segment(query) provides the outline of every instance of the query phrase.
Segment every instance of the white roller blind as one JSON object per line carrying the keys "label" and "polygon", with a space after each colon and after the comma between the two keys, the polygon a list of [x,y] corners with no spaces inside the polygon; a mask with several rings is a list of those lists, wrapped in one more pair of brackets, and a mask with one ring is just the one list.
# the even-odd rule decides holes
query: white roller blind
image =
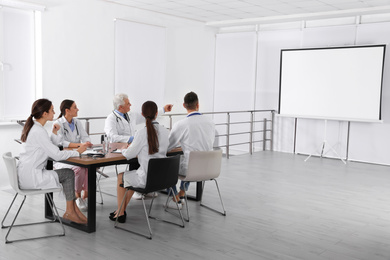
{"label": "white roller blind", "polygon": [[[215,87],[214,100],[214,111],[236,111],[249,110],[254,109],[256,61],[256,49],[257,37],[255,32],[245,32],[241,33],[217,34],[216,43]],[[230,136],[232,137],[229,140],[231,144],[243,143],[248,141],[250,135],[244,134]],[[248,132],[248,125],[236,125],[232,124],[230,128],[230,133],[237,133]],[[233,114],[230,118],[231,122],[249,121],[247,114],[242,114]],[[226,122],[226,115],[215,115],[214,120],[217,124]],[[235,145],[234,150],[248,151],[248,145]],[[218,129],[219,134],[225,134],[225,129]],[[224,140],[220,140],[220,144],[224,145]]]}
{"label": "white roller blind", "polygon": [[35,70],[34,19],[34,12],[4,7],[0,9],[0,42],[2,48],[0,48],[0,60],[2,64],[0,67],[0,89],[1,93],[0,102],[1,102],[0,115],[1,119],[16,119],[14,118],[25,119],[30,113],[32,104],[35,99]]}
{"label": "white roller blind", "polygon": [[120,20],[115,20],[115,93],[124,93],[128,95],[132,106],[130,109],[140,111],[141,106],[145,101],[150,100],[155,101],[160,108],[163,102],[165,82],[166,60],[166,29],[162,27]]}
{"label": "white roller blind", "polygon": [[216,56],[215,79],[214,111],[242,110],[253,109],[254,105],[255,76],[256,70],[256,33],[252,32],[248,33],[242,33],[220,34],[217,35],[216,44]]}

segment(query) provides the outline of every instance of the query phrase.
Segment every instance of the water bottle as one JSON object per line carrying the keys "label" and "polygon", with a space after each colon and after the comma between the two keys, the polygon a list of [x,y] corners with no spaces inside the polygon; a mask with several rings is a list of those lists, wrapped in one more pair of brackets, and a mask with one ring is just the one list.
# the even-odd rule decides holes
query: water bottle
{"label": "water bottle", "polygon": [[109,153],[110,149],[110,141],[108,136],[106,136],[105,145],[106,143],[106,153]]}
{"label": "water bottle", "polygon": [[108,153],[107,148],[107,137],[108,136],[104,135],[102,144],[103,152],[104,155]]}

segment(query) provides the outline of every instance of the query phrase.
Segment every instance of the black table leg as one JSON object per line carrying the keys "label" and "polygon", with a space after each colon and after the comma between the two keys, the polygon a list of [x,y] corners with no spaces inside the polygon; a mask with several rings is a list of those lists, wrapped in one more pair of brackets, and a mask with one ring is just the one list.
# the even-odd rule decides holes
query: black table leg
{"label": "black table leg", "polygon": [[87,230],[85,230],[89,233],[97,231],[96,230],[96,166],[89,166],[88,169],[88,214],[87,219],[88,217]]}
{"label": "black table leg", "polygon": [[[45,208],[44,210],[45,218],[52,219],[53,219],[53,213],[48,200],[47,199],[45,195],[44,198],[44,202]],[[46,169],[49,170],[53,170],[53,161],[49,160],[47,162]],[[53,193],[49,193],[48,195],[52,197],[50,198],[53,198]]]}
{"label": "black table leg", "polygon": [[198,201],[200,201],[202,197],[202,191],[203,187],[202,186],[202,182],[197,182],[196,191],[196,196],[195,200]]}

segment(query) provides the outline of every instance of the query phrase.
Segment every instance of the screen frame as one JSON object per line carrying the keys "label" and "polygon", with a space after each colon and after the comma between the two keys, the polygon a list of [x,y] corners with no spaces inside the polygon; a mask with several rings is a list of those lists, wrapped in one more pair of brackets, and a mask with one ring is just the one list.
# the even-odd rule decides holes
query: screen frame
{"label": "screen frame", "polygon": [[[342,46],[323,47],[305,48],[281,49],[280,54],[280,60],[279,83],[279,97],[278,112],[278,116],[298,118],[326,119],[344,121],[350,121],[367,122],[365,121],[374,122],[381,122],[382,116],[382,106],[383,84],[384,73],[385,61],[386,50],[387,44],[376,44],[374,45],[364,45]],[[283,53],[287,52],[300,51],[312,51],[325,50],[346,49],[350,49],[353,48],[382,48],[383,53],[382,53],[380,82],[379,99],[379,112],[378,119],[351,118],[345,117],[334,117],[328,116],[330,117],[319,115],[320,116],[310,115],[302,115],[296,114],[281,113],[282,101],[282,87],[283,81],[282,83],[283,69]]]}

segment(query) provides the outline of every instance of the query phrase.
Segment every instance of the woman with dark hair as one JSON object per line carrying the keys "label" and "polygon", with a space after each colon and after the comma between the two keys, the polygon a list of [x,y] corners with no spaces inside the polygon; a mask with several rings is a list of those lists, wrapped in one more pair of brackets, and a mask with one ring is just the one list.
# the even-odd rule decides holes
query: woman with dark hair
{"label": "woman with dark hair", "polygon": [[57,161],[65,160],[71,157],[78,156],[87,149],[83,145],[75,151],[60,151],[58,147],[52,143],[47,132],[44,127],[47,121],[52,121],[55,113],[51,101],[44,99],[40,99],[33,102],[31,114],[27,120],[22,132],[21,139],[23,143],[19,161],[17,166],[19,181],[19,185],[21,189],[47,189],[60,187],[61,183],[66,199],[66,211],[62,218],[78,223],[83,224],[87,223],[87,219],[80,211],[75,202],[74,179],[74,172],[70,169],[48,170],[45,169],[46,164],[49,157]]}
{"label": "woman with dark hair", "polygon": [[[58,146],[62,146],[65,148],[77,148],[81,146],[91,147],[92,145],[91,140],[84,128],[80,120],[76,118],[79,110],[75,102],[72,100],[64,99],[60,106],[60,114],[57,120],[54,122],[51,137],[52,142]],[[69,168],[73,170],[75,174],[75,187],[76,203],[80,210],[85,211],[87,210],[88,184],[88,170],[85,168],[77,166],[73,166],[62,163],[55,163],[54,165],[55,169]]]}
{"label": "woman with dark hair", "polygon": [[111,213],[109,218],[114,221],[118,218],[118,222],[123,223],[126,221],[126,217],[125,210],[130,200],[133,195],[134,191],[128,191],[124,204],[124,205],[119,213],[119,209],[125,194],[125,188],[120,186],[124,183],[124,187],[131,186],[144,188],[146,184],[146,175],[148,168],[149,159],[154,158],[161,158],[166,157],[168,142],[169,130],[159,124],[155,120],[158,113],[156,104],[152,101],[147,101],[142,106],[142,114],[146,121],[146,127],[136,132],[134,139],[128,148],[122,151],[122,154],[128,159],[137,157],[140,164],[140,166],[137,170],[129,171],[118,174],[117,184],[117,200],[118,206],[117,210]]}

